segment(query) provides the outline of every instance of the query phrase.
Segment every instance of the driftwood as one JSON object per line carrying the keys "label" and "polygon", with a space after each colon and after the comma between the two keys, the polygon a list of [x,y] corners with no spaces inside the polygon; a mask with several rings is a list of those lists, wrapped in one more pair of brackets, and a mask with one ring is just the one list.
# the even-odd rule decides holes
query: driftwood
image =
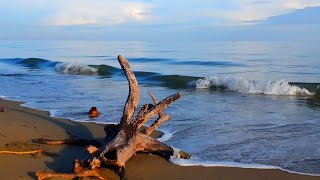
{"label": "driftwood", "polygon": [[93,140],[76,138],[68,139],[59,140],[55,140],[40,138],[38,139],[33,139],[32,142],[37,143],[51,145],[60,145],[65,144],[79,146],[84,146],[93,145],[97,147],[101,147],[102,144],[101,143],[97,141],[92,139]]}
{"label": "driftwood", "polygon": [[14,154],[18,155],[33,154],[42,153],[43,151],[44,150],[39,150],[25,151],[10,151],[6,150],[8,151],[0,151],[0,154]]}
{"label": "driftwood", "polygon": [[77,173],[70,174],[64,173],[59,173],[41,172],[37,172],[36,175],[38,178],[38,180],[41,180],[56,177],[60,177],[68,179],[73,179],[79,177],[96,177],[97,179],[106,180],[108,180],[107,179],[100,175],[98,171],[96,170],[84,170],[84,171]]}
{"label": "driftwood", "polygon": [[[172,95],[158,102],[153,94],[150,91],[150,95],[154,103],[155,104],[145,104],[135,116],[134,115],[139,102],[140,93],[138,83],[126,59],[119,54],[118,59],[122,69],[126,76],[129,84],[129,93],[124,108],[122,117],[119,124],[115,125],[106,125],[104,129],[106,134],[105,140],[101,143],[96,143],[96,141],[87,142],[90,140],[58,140],[38,139],[33,142],[48,144],[66,144],[83,145],[87,143],[92,144],[87,149],[89,155],[81,160],[74,160],[74,170],[75,174],[58,174],[54,175],[51,173],[39,172],[36,174],[40,180],[41,179],[63,175],[63,177],[77,177],[84,172],[89,171],[86,169],[98,169],[101,165],[114,167],[119,175],[123,174],[124,172],[125,163],[137,152],[142,152],[151,153],[168,158],[173,155],[174,149],[171,147],[149,136],[156,128],[164,122],[170,120],[170,114],[164,114],[163,111],[170,104],[182,96],[180,92]],[[141,131],[141,129],[145,123],[156,115],[158,115],[157,120],[152,125]],[[189,154],[184,152],[180,152],[180,156],[183,158],[190,158]]]}

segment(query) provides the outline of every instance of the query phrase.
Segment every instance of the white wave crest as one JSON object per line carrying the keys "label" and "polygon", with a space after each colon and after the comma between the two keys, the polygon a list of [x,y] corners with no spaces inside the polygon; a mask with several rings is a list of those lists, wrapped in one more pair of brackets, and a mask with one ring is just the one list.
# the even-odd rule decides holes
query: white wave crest
{"label": "white wave crest", "polygon": [[56,63],[55,69],[60,72],[62,72],[68,74],[73,74],[88,75],[92,75],[97,73],[97,69],[93,68],[89,66],[80,64],[62,63],[58,63],[57,65]]}
{"label": "white wave crest", "polygon": [[224,88],[229,90],[234,91],[251,94],[260,94],[273,95],[296,96],[309,96],[314,94],[310,92],[307,89],[298,87],[299,86],[290,85],[287,81],[283,80],[273,81],[252,81],[243,78],[211,76],[206,78],[200,79],[193,83],[197,88]]}

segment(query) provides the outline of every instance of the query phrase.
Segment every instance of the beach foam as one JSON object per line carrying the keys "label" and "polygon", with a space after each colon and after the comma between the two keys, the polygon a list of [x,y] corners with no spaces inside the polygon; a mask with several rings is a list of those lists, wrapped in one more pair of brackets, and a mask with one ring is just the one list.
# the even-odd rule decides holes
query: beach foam
{"label": "beach foam", "polygon": [[157,138],[158,141],[163,142],[167,141],[173,137],[173,134],[176,132],[172,132],[162,129],[157,129],[163,133],[163,135],[161,137]]}
{"label": "beach foam", "polygon": [[239,77],[227,77],[211,76],[209,77],[203,78],[196,81],[190,83],[189,85],[194,86],[197,88],[220,88],[244,93],[253,94],[279,95],[288,96],[309,96],[314,94],[310,92],[307,89],[298,87],[299,86],[290,85],[288,81],[283,80],[273,81],[253,81],[243,78]]}
{"label": "beach foam", "polygon": [[57,109],[52,109],[48,111],[50,112],[49,113],[50,117],[58,117],[56,116],[58,111]]}
{"label": "beach foam", "polygon": [[204,161],[194,156],[192,156],[188,159],[181,159],[179,153],[180,149],[174,148],[173,147],[174,151],[173,156],[170,157],[169,161],[174,164],[181,166],[195,166],[214,167],[229,167],[240,168],[259,169],[275,169],[283,171],[290,173],[303,175],[318,176],[320,177],[320,175],[318,174],[302,173],[294,171],[287,170],[277,166],[258,164],[252,163],[250,164],[234,162],[222,161]]}
{"label": "beach foam", "polygon": [[72,74],[87,75],[92,75],[97,74],[98,70],[87,65],[78,64],[66,63],[59,63],[55,65],[55,69],[60,72],[68,74]]}
{"label": "beach foam", "polygon": [[195,166],[214,167],[230,167],[245,168],[264,169],[281,169],[280,167],[274,166],[265,165],[257,164],[247,164],[234,162],[220,161],[214,162],[216,161],[202,161],[199,159],[195,157],[191,157],[190,159],[186,159],[171,157],[169,160],[171,163],[182,166]]}

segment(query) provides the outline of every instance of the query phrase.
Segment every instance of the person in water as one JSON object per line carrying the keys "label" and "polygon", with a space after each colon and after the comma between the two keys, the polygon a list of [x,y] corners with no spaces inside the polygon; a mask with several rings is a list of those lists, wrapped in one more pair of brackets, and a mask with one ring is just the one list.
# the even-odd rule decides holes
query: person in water
{"label": "person in water", "polygon": [[90,118],[95,118],[99,116],[99,112],[96,107],[91,107],[90,111],[89,109],[89,114]]}

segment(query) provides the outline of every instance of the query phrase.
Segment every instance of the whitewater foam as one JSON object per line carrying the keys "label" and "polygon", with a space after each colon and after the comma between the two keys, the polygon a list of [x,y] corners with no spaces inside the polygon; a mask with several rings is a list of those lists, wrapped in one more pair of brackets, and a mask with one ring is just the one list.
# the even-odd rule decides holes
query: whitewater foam
{"label": "whitewater foam", "polygon": [[163,135],[161,137],[157,138],[158,141],[163,142],[167,141],[173,137],[173,134],[176,132],[171,132],[167,130],[161,129],[157,129],[163,133]]}
{"label": "whitewater foam", "polygon": [[223,161],[204,161],[194,156],[192,156],[188,159],[186,159],[180,158],[179,150],[180,151],[182,150],[175,148],[173,148],[174,151],[172,156],[170,157],[169,161],[174,164],[181,166],[195,166],[214,167],[230,167],[239,168],[258,169],[274,169],[284,171],[290,173],[304,175],[316,176],[319,177],[320,175],[318,174],[301,173],[301,172],[292,171],[276,166],[260,164],[253,163],[249,164],[235,162]]}
{"label": "whitewater foam", "polygon": [[56,109],[52,109],[48,111],[50,112],[49,113],[50,117],[58,117],[57,114],[57,112],[60,110]]}
{"label": "whitewater foam", "polygon": [[59,63],[55,65],[55,69],[60,72],[68,74],[88,75],[92,75],[97,74],[98,70],[87,65],[80,64],[64,63]]}
{"label": "whitewater foam", "polygon": [[272,95],[295,96],[309,96],[314,94],[310,92],[307,89],[298,87],[299,86],[290,85],[288,81],[283,80],[273,81],[252,81],[244,78],[238,77],[229,77],[209,76],[211,77],[206,77],[198,80],[189,84],[194,86],[197,88],[221,88],[229,90],[234,91],[251,94],[261,94]]}

